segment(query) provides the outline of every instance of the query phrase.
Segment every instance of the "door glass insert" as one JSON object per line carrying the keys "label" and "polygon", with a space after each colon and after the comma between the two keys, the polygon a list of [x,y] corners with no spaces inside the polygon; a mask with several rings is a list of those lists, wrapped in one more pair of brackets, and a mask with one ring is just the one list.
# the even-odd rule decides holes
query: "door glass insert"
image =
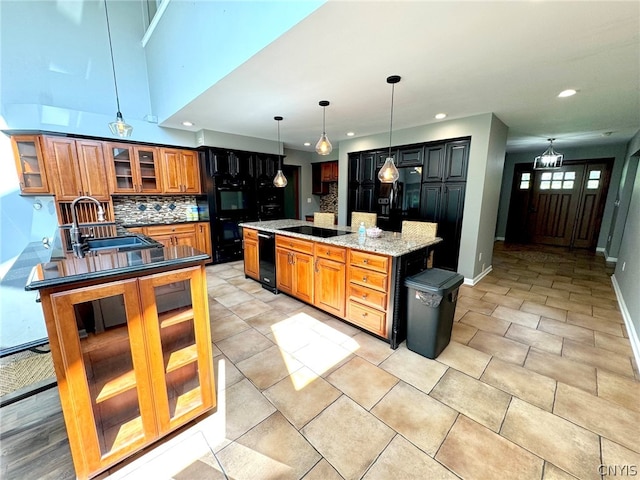
{"label": "door glass insert", "polygon": [[562,180],[564,175],[564,172],[553,172],[553,180]]}
{"label": "door glass insert", "polygon": [[589,179],[599,179],[601,174],[601,171],[597,170],[591,170],[589,173]]}
{"label": "door glass insert", "polygon": [[38,159],[35,142],[31,141],[16,141],[25,187],[30,188],[42,188],[43,186],[42,174],[40,170],[40,165]]}
{"label": "door glass insert", "polygon": [[568,171],[570,172],[565,172],[564,179],[567,180],[575,180],[576,176],[576,172],[572,171]]}
{"label": "door glass insert", "polygon": [[574,183],[574,181],[572,180],[564,180],[563,182],[562,189],[573,189]]}
{"label": "door glass insert", "polygon": [[590,172],[589,170],[589,175],[587,183],[587,189],[598,189],[601,175],[601,171],[599,170],[591,170]]}
{"label": "door glass insert", "polygon": [[112,154],[115,167],[116,187],[124,190],[133,189],[133,177],[131,161],[129,149],[125,148],[112,148]]}
{"label": "door glass insert", "polygon": [[520,189],[522,190],[531,188],[530,187],[531,174],[530,172],[526,172],[521,174]]}
{"label": "door glass insert", "polygon": [[137,157],[140,170],[140,178],[142,190],[157,190],[157,175],[154,155],[154,151],[141,149],[137,151]]}
{"label": "door glass insert", "polygon": [[542,190],[546,190],[550,189],[551,183],[551,182],[547,180],[544,180],[540,182],[540,189]]}
{"label": "door glass insert", "polygon": [[553,182],[552,180],[551,187],[553,189],[561,189],[562,187],[562,181],[558,180],[554,180]]}
{"label": "door glass insert", "polygon": [[552,173],[550,172],[543,172],[541,178],[541,180],[551,180],[552,178]]}

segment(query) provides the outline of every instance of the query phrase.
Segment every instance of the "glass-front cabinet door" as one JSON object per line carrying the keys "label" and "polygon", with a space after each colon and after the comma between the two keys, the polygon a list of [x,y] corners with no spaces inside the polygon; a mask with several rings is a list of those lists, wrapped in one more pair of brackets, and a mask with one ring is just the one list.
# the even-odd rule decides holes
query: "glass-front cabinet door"
{"label": "glass-front cabinet door", "polygon": [[74,463],[79,477],[102,469],[153,440],[157,433],[150,383],[148,377],[147,352],[143,340],[143,318],[138,298],[137,281],[133,279],[71,290],[51,295],[51,305],[58,322],[56,330],[65,371],[62,377],[58,371],[58,380]]}
{"label": "glass-front cabinet door", "polygon": [[110,173],[111,186],[114,193],[126,194],[147,193],[161,193],[160,176],[158,165],[158,155],[157,148],[109,142],[105,147],[105,156],[111,164]]}
{"label": "glass-front cabinet door", "polygon": [[[146,336],[151,350],[156,353],[150,357],[157,421],[161,433],[173,429],[203,412],[214,405],[212,359],[205,284],[201,267],[193,267],[155,275],[147,276],[140,279],[141,302],[146,322]],[[203,317],[206,321],[195,321]]]}
{"label": "glass-front cabinet door", "polygon": [[22,194],[46,194],[51,193],[48,183],[44,163],[44,159],[39,137],[37,136],[12,136],[12,143],[19,181]]}

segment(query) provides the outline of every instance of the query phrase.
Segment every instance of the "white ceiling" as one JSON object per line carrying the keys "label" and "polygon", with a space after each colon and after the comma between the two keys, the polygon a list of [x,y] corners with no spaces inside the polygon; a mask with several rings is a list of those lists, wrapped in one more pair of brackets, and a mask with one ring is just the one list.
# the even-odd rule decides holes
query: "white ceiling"
{"label": "white ceiling", "polygon": [[[385,81],[389,75],[397,74],[403,78],[395,88],[393,130],[437,122],[433,115],[444,111],[450,120],[493,111],[509,128],[507,151],[546,149],[548,137],[556,137],[556,148],[627,142],[640,128],[640,2],[508,1],[491,2],[425,1],[390,1],[372,2],[331,0],[162,123],[166,126],[195,131],[202,129],[275,140],[276,128],[275,115],[282,115],[281,136],[287,148],[312,151],[322,129],[322,109],[317,102],[326,99],[332,103],[326,110],[326,131],[335,147],[351,131],[360,137],[389,131],[391,88]],[[557,99],[557,93],[568,88],[579,90],[577,96]],[[188,129],[180,123],[189,119],[196,124]]]}

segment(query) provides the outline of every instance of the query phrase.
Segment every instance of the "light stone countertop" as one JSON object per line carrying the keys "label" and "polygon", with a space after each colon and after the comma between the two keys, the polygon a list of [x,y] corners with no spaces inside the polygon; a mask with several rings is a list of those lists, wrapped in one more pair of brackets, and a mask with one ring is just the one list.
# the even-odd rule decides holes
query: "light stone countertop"
{"label": "light stone countertop", "polygon": [[398,257],[414,251],[440,243],[443,239],[439,237],[428,237],[416,235],[408,235],[397,232],[384,231],[380,237],[376,238],[367,237],[363,246],[359,245],[357,231],[348,226],[321,227],[324,228],[338,230],[346,230],[354,233],[326,238],[281,230],[285,228],[304,225],[315,226],[313,222],[287,219],[288,220],[278,220],[240,223],[239,226],[266,232],[274,233],[343,247],[356,249],[368,252],[386,254],[394,257]]}

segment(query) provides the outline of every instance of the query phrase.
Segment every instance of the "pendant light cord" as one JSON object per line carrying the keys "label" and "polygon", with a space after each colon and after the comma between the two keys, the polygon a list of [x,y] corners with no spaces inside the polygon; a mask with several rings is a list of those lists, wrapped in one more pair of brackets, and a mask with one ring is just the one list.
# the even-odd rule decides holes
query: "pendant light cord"
{"label": "pendant light cord", "polygon": [[323,106],[323,135],[326,135],[325,122],[325,120],[326,106]]}
{"label": "pendant light cord", "polygon": [[392,83],[392,87],[391,108],[389,137],[389,155],[387,156],[391,157],[392,139],[392,133],[393,117],[394,99],[394,95],[395,83]]}
{"label": "pendant light cord", "polygon": [[112,66],[112,70],[114,82],[116,96],[117,108],[118,113],[120,113],[119,98],[116,77],[114,59],[113,53],[109,19],[107,5],[107,0],[104,0],[106,21],[107,25],[110,53]]}

